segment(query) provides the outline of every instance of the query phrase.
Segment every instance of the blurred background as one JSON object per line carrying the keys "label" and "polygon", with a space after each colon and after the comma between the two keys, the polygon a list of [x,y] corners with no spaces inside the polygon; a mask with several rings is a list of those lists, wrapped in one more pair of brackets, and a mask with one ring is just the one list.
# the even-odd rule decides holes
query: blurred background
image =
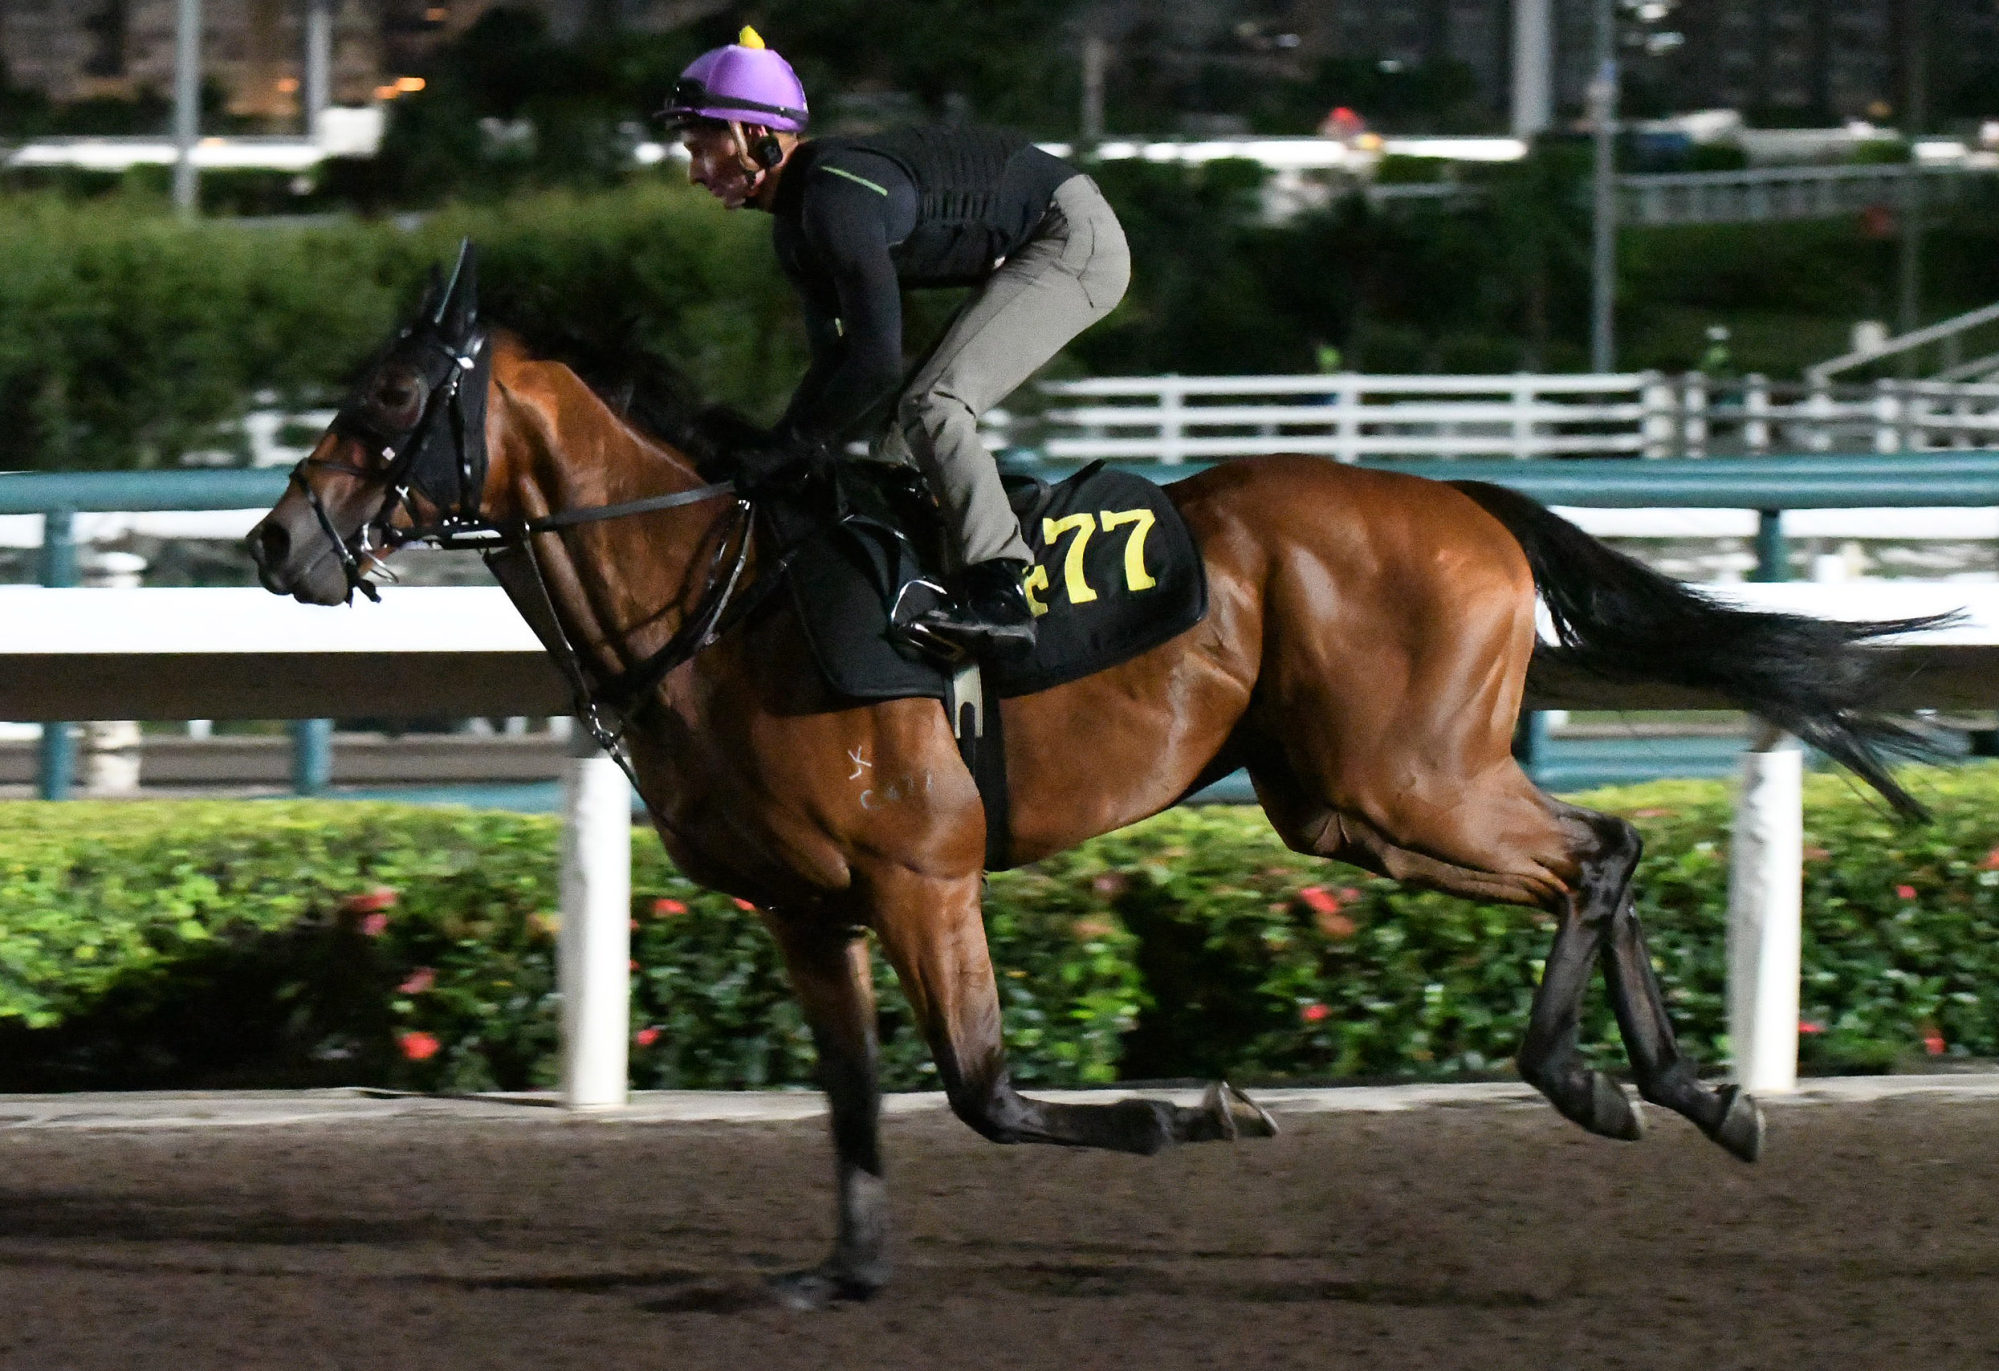
{"label": "blurred background", "polygon": [[[328,696],[309,674],[228,713],[259,671],[239,655],[100,646],[167,616],[177,587],[242,587],[242,622],[182,611],[191,637],[373,630],[396,606],[312,612],[257,593],[239,541],[322,430],[346,385],[414,302],[425,268],[477,239],[488,318],[656,355],[694,396],[774,418],[805,366],[805,337],[760,213],[728,213],[697,189],[651,115],[686,62],[752,24],[799,69],[822,134],[939,120],[1016,125],[1096,175],[1129,231],[1136,273],[1125,302],[988,419],[989,441],[1007,463],[1058,474],[1096,456],[1131,461],[1168,480],[1201,462],[1276,450],[1518,479],[1589,529],[1674,575],[1702,581],[1813,579],[1808,609],[1916,613],[1967,602],[1999,564],[1999,0],[81,0],[0,0],[0,473],[0,529],[0,584],[0,598],[1,795],[119,799],[117,806],[0,805],[0,885],[0,1029],[15,1086],[361,1081],[473,1089],[552,1081],[552,828],[513,817],[351,805],[208,804],[205,797],[300,795],[553,810],[572,748],[561,694],[431,696],[430,718],[406,706],[423,642],[380,656],[380,690]],[[1990,985],[1991,769],[1969,768],[1944,837],[1907,849],[1860,808],[1812,831],[1814,936],[1843,970],[1808,980],[1805,1052],[1844,1067],[1999,1049]],[[1455,1009],[1463,969],[1531,962],[1462,952],[1487,940],[1449,900],[1365,915],[1408,993],[1352,1008],[1377,1056],[1333,1058],[1313,1014],[1385,977],[1345,970],[1358,888],[1296,902],[1248,875],[1216,897],[1272,922],[1242,965],[1294,934],[1325,965],[1274,971],[1261,994],[1275,1073],[1480,1071],[1511,1049],[1526,991],[1500,976]],[[763,938],[720,896],[697,926],[692,887],[655,865],[641,871],[644,1083],[726,1085],[805,1079],[809,1055]],[[1546,789],[1729,774],[1773,745],[1733,712],[1530,715],[1517,750]],[[1648,836],[1664,928],[1704,911],[1668,974],[1697,1045],[1720,1041],[1727,799],[1718,785],[1603,801],[1663,823]],[[1129,977],[1085,1014],[1050,989],[1048,1021],[1090,1026],[1021,1079],[1107,1079],[1115,1064],[1140,999]],[[407,551],[396,564],[415,583],[487,585],[476,557]],[[924,349],[958,297],[912,294],[907,346]],[[1967,706],[1954,736],[1973,754],[1999,751],[1999,718]],[[1037,885],[1053,947],[1073,942],[1062,902]],[[1075,868],[1083,900],[1115,901],[1091,856]],[[1124,1065],[1157,1076],[1186,1065],[1163,1048]],[[1637,472],[1661,478],[1640,502],[1611,490]],[[491,590],[495,642],[519,624]],[[1235,1043],[1210,1021],[1174,1041]],[[1284,860],[1244,846],[1249,874]]]}
{"label": "blurred background", "polygon": [[[8,0],[0,9],[0,470],[180,472],[287,467],[308,449],[349,380],[413,301],[423,271],[468,234],[481,244],[488,316],[658,355],[692,396],[773,418],[804,368],[805,337],[761,214],[730,214],[686,184],[684,160],[651,116],[683,65],[753,23],[803,76],[819,133],[860,133],[923,120],[1014,125],[1092,170],[1125,221],[1137,264],[1130,296],[988,422],[989,442],[1011,462],[1055,467],[1097,456],[1169,463],[1284,449],[1363,459],[1778,456],[1986,449],[1999,411],[1999,0],[757,0]],[[1956,507],[1915,510],[1588,509],[1575,517],[1671,573],[1706,581],[1778,576],[1994,580],[1999,513],[1967,486]],[[0,510],[0,580],[246,586],[248,510],[152,508],[137,488],[128,502],[52,523],[34,498]],[[163,728],[147,726],[147,784],[285,784],[282,737],[254,765],[172,761]],[[1742,725],[1730,717],[1715,744],[1650,743],[1637,763],[1583,767],[1574,780],[1728,768]],[[358,784],[432,777],[389,744],[366,755],[367,721],[349,721],[338,774]],[[36,724],[0,740],[0,784],[53,793]],[[407,555],[403,571],[419,583],[484,583],[474,558]],[[911,295],[908,347],[919,352],[958,302],[953,291]],[[536,722],[531,762],[489,766],[493,780],[545,774],[558,743]],[[502,735],[530,725],[496,719],[449,724]]]}

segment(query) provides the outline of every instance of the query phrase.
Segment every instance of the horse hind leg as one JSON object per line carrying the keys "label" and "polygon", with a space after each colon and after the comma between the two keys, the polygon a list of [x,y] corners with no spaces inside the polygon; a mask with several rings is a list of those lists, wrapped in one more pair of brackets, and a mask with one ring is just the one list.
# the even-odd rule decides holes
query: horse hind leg
{"label": "horse hind leg", "polygon": [[1714,1090],[1700,1082],[1695,1062],[1681,1053],[1648,952],[1629,885],[1639,850],[1639,838],[1626,822],[1599,815],[1590,815],[1604,831],[1618,831],[1614,844],[1631,855],[1616,865],[1590,894],[1595,908],[1610,908],[1600,954],[1612,1006],[1639,1091],[1646,1100],[1681,1113],[1727,1151],[1746,1162],[1756,1161],[1765,1135],[1761,1107],[1736,1084]]}
{"label": "horse hind leg", "polygon": [[1614,1081],[1584,1064],[1578,1047],[1582,999],[1605,936],[1602,898],[1586,893],[1607,885],[1622,890],[1637,856],[1636,833],[1629,830],[1628,855],[1614,843],[1592,858],[1603,839],[1585,812],[1549,800],[1515,766],[1507,765],[1463,783],[1456,803],[1368,818],[1333,808],[1300,782],[1291,767],[1267,757],[1252,769],[1260,798],[1276,829],[1295,850],[1342,860],[1394,879],[1472,899],[1548,908],[1559,921],[1517,1058],[1520,1071],[1566,1117],[1597,1134],[1625,1141],[1642,1137],[1642,1117]]}

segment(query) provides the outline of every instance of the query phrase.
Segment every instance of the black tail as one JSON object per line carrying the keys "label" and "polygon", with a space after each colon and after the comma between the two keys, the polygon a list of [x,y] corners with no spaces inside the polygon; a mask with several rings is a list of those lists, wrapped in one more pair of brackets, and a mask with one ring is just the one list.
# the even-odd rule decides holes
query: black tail
{"label": "black tail", "polygon": [[1606,546],[1535,501],[1510,489],[1481,482],[1451,482],[1502,523],[1522,545],[1560,644],[1535,650],[1604,680],[1660,682],[1714,693],[1811,745],[1864,779],[1904,818],[1919,822],[1929,815],[1889,774],[1886,758],[1937,759],[1934,743],[1878,712],[1890,668],[1887,657],[1859,646],[1871,639],[1935,626],[1957,617],[1949,614],[1887,621],[1837,622],[1798,615],[1733,609]]}

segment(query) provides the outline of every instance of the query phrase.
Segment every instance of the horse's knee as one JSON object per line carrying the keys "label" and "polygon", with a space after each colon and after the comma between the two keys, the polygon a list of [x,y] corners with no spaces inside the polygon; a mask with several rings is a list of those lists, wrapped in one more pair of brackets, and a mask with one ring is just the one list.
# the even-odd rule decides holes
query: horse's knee
{"label": "horse's knee", "polygon": [[988,1141],[1005,1144],[1023,1141],[1021,1099],[1004,1077],[991,1081],[946,1080],[946,1095],[952,1111],[959,1119]]}

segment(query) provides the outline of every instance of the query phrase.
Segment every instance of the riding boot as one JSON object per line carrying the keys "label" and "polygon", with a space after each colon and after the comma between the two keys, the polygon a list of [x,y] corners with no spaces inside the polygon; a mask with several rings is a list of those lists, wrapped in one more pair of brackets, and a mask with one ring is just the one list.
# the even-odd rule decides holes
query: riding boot
{"label": "riding boot", "polygon": [[1035,619],[1022,587],[1023,565],[1009,559],[994,559],[965,566],[952,580],[953,602],[923,615],[921,624],[936,635],[959,645],[975,656],[1014,659],[1032,652],[1036,635]]}

